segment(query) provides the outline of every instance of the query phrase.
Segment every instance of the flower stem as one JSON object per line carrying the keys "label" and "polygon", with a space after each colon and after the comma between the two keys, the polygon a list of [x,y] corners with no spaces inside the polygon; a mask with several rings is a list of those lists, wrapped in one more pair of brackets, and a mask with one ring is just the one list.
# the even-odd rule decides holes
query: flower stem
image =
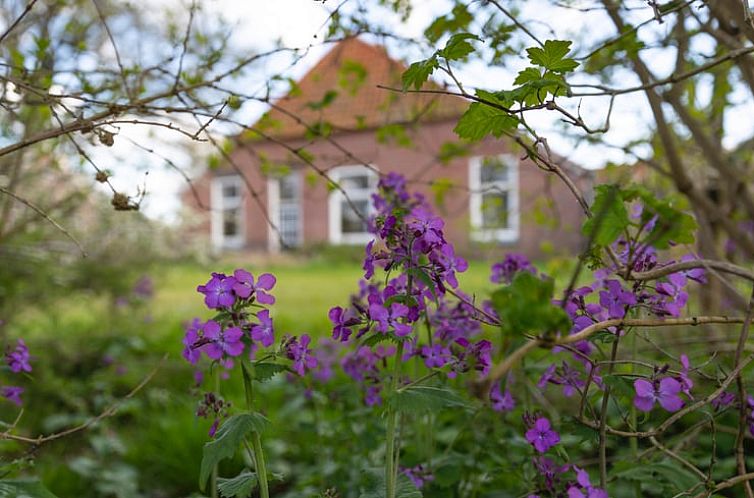
{"label": "flower stem", "polygon": [[[252,448],[255,462],[256,472],[260,490],[260,498],[269,498],[269,489],[267,475],[266,464],[260,436],[259,432],[253,431],[251,435]],[[253,369],[249,367],[245,361],[242,364],[242,370],[247,411],[254,414],[253,401],[253,378],[254,374]]]}
{"label": "flower stem", "polygon": [[[386,490],[385,498],[395,498],[396,494],[396,490],[398,461],[395,449],[396,435],[396,430],[398,419],[397,411],[393,407],[389,405],[387,415],[386,440],[385,470]],[[403,343],[398,343],[395,359],[394,372],[391,381],[390,396],[397,392],[398,382],[401,372],[403,348]]]}

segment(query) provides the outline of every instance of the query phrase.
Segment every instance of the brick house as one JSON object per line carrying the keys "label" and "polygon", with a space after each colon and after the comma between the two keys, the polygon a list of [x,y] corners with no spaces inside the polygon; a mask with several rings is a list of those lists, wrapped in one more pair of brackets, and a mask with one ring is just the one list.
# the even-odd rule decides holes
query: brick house
{"label": "brick house", "polygon": [[[393,92],[377,85],[398,87],[405,65],[390,58],[384,49],[353,38],[338,43],[251,128],[262,132],[253,137],[247,133],[237,137],[228,163],[204,173],[194,184],[203,205],[212,207],[203,225],[216,250],[268,251],[322,244],[362,244],[370,240],[364,224],[351,205],[368,215],[371,197],[381,174],[396,171],[407,177],[410,187],[426,194],[446,221],[446,234],[460,251],[470,255],[500,244],[535,257],[545,252],[575,253],[583,242],[579,230],[583,215],[569,191],[556,178],[540,170],[504,140],[488,140],[471,145],[459,141],[452,128],[469,103],[451,96]],[[568,173],[586,192],[591,188],[591,173],[570,164]],[[319,171],[339,184],[353,202],[347,203],[342,193],[331,188]],[[194,193],[187,191],[183,194],[184,204],[198,206]],[[330,130],[326,137],[312,131]],[[305,150],[303,159],[292,151]],[[277,232],[271,228],[268,218],[279,228]],[[426,88],[441,88],[431,83]]]}

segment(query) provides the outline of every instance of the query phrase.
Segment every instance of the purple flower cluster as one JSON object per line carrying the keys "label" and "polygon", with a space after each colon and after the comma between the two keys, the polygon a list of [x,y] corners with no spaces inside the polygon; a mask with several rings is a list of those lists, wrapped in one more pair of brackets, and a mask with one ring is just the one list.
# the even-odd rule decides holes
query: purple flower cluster
{"label": "purple flower cluster", "polygon": [[203,396],[197,407],[196,416],[203,418],[212,418],[213,422],[210,427],[209,432],[209,437],[214,437],[215,434],[219,426],[220,421],[228,416],[231,403],[226,401],[214,393],[210,392],[206,392]]}
{"label": "purple flower cluster", "polygon": [[274,304],[275,298],[268,293],[276,283],[276,278],[269,273],[261,274],[256,282],[253,275],[244,269],[236,269],[232,276],[213,272],[209,281],[205,284],[197,287],[197,291],[205,295],[205,305],[211,309],[226,309],[231,308],[239,302],[247,305],[255,302],[266,305]]}
{"label": "purple flower cluster", "polygon": [[[468,263],[456,255],[452,245],[445,240],[443,220],[433,214],[422,196],[407,193],[405,178],[392,172],[380,181],[378,194],[372,196],[376,213],[369,226],[375,237],[366,247],[365,272],[358,294],[353,296],[349,307],[336,306],[330,309],[328,316],[332,324],[332,338],[344,344],[360,344],[356,349],[345,354],[341,363],[345,373],[364,386],[366,403],[372,405],[381,403],[381,384],[386,358],[394,355],[395,348],[373,348],[362,345],[364,340],[384,338],[403,342],[404,350],[401,361],[415,357],[420,359],[428,369],[444,368],[449,377],[474,370],[485,376],[491,367],[491,342],[474,337],[480,334],[479,312],[470,304],[471,300],[459,291],[452,291],[460,300],[450,299],[448,289],[458,288],[457,273],[466,271]],[[430,334],[428,343],[422,344],[415,330],[415,324],[423,317]],[[378,267],[395,276],[380,284],[371,281]]]}
{"label": "purple flower cluster", "polygon": [[537,270],[524,255],[515,253],[508,253],[502,261],[492,265],[490,280],[492,283],[505,284],[510,284],[517,273],[524,271],[537,275]]}
{"label": "purple flower cluster", "polygon": [[408,477],[417,489],[422,489],[425,484],[434,480],[434,476],[430,470],[421,465],[408,468],[402,468],[401,472]]}
{"label": "purple flower cluster", "polygon": [[[205,284],[197,287],[197,291],[204,295],[204,300],[207,308],[220,312],[213,318],[206,321],[196,318],[187,326],[183,340],[183,356],[191,365],[196,365],[203,355],[229,370],[233,368],[235,359],[247,351],[252,360],[260,348],[269,348],[275,343],[275,332],[272,318],[269,310],[263,306],[275,304],[275,298],[269,293],[276,284],[276,278],[271,274],[265,273],[256,278],[249,272],[243,269],[236,269],[231,276],[221,273],[212,273],[210,280]],[[292,369],[301,376],[306,370],[314,368],[318,362],[309,348],[311,339],[307,334],[300,337],[288,337],[281,347],[281,354],[292,361]]]}
{"label": "purple flower cluster", "polygon": [[500,383],[492,385],[489,395],[492,409],[499,412],[507,412],[511,411],[515,408],[516,404],[515,400],[512,395],[510,389],[506,387],[506,389],[502,393]]}
{"label": "purple flower cluster", "polygon": [[[28,348],[22,339],[18,339],[15,348],[7,352],[5,357],[7,365],[11,371],[16,374],[23,373],[28,373],[33,370],[30,363],[31,357]],[[18,406],[22,405],[21,395],[25,391],[21,386],[0,386],[0,396],[13,403]]]}

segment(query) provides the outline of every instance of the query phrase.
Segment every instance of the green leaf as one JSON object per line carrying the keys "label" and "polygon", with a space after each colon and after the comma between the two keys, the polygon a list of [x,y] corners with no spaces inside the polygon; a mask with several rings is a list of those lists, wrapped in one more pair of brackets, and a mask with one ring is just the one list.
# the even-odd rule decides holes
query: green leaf
{"label": "green leaf", "polygon": [[549,71],[556,73],[563,73],[572,71],[580,64],[571,58],[564,57],[570,52],[571,41],[555,40],[546,40],[543,48],[537,47],[527,48],[528,59],[535,65],[543,67]]}
{"label": "green leaf", "polygon": [[223,498],[248,498],[258,483],[256,473],[245,471],[235,477],[230,479],[222,478],[218,479],[218,490]]}
{"label": "green leaf", "polygon": [[696,476],[676,463],[664,460],[659,462],[649,462],[637,465],[638,462],[632,462],[624,468],[619,467],[611,473],[611,477],[624,480],[660,484],[668,491],[685,491],[695,486],[700,481]]}
{"label": "green leaf", "polygon": [[269,362],[256,362],[258,363],[253,363],[254,371],[253,379],[259,382],[264,382],[270,379],[279,373],[289,370],[285,365]]}
{"label": "green leaf", "polygon": [[412,267],[408,269],[408,274],[412,276],[412,278],[424,284],[427,289],[429,289],[435,299],[437,298],[435,290],[435,283],[429,273],[425,269],[418,267]]}
{"label": "green leaf", "polygon": [[402,147],[411,147],[413,142],[409,135],[407,134],[405,125],[395,123],[397,124],[389,124],[381,127],[376,130],[376,138],[379,143],[393,143]]}
{"label": "green leaf", "polygon": [[514,80],[514,84],[518,85],[522,85],[528,82],[538,80],[542,78],[541,70],[533,67],[529,67],[519,72],[516,79]]}
{"label": "green leaf", "polygon": [[218,430],[215,439],[205,444],[202,458],[199,484],[203,491],[212,470],[221,460],[232,457],[246,435],[252,432],[264,432],[269,422],[263,415],[256,413],[245,413],[243,414],[235,415],[226,420]]}
{"label": "green leaf", "polygon": [[432,181],[430,187],[436,206],[440,207],[444,207],[446,197],[449,192],[456,186],[456,182],[452,179],[448,178],[437,178]]}
{"label": "green leaf", "polygon": [[329,106],[338,96],[338,92],[334,90],[328,90],[324,95],[320,101],[314,102],[310,102],[306,104],[310,109],[315,110],[320,110],[325,108]]}
{"label": "green leaf", "polygon": [[424,34],[431,43],[435,43],[446,33],[467,28],[473,18],[466,5],[462,4],[456,4],[453,8],[450,15],[441,16],[436,18],[425,31]]}
{"label": "green leaf", "polygon": [[459,408],[467,408],[469,404],[454,391],[448,388],[442,387],[422,385],[415,385],[398,391],[388,398],[388,403],[397,411],[409,413],[436,412],[446,408],[454,407]]}
{"label": "green leaf", "polygon": [[464,58],[475,51],[474,46],[467,40],[473,40],[480,41],[479,37],[470,33],[459,33],[450,37],[444,49],[438,51],[438,55],[448,60],[459,60]]}
{"label": "green leaf", "polygon": [[585,221],[582,227],[582,232],[586,235],[592,237],[594,245],[607,246],[616,240],[626,229],[629,223],[628,213],[625,207],[622,196],[618,187],[614,185],[600,185],[595,188],[596,194],[592,209],[593,216]]}
{"label": "green leaf", "polygon": [[480,140],[491,134],[497,138],[501,136],[507,131],[513,130],[518,126],[519,122],[517,118],[505,111],[493,106],[496,104],[506,108],[505,102],[490,92],[478,91],[477,96],[492,104],[477,102],[472,103],[459,120],[453,131],[460,137],[469,140]]}
{"label": "green leaf", "polygon": [[570,320],[564,310],[552,303],[554,288],[554,282],[550,279],[544,280],[528,272],[519,272],[510,284],[492,293],[492,304],[501,319],[503,331],[517,335],[527,332],[552,332],[559,331],[564,332],[570,329]]}
{"label": "green leaf", "polygon": [[439,66],[439,62],[436,55],[433,56],[425,60],[412,63],[402,76],[402,87],[404,91],[412,87],[416,90],[420,89],[423,84],[428,80],[430,76]]}
{"label": "green leaf", "polygon": [[[364,471],[365,476],[364,480],[365,484],[362,488],[358,498],[385,498],[386,485],[385,482],[385,473],[384,469],[369,469]],[[403,474],[399,474],[396,484],[396,489],[395,498],[422,498],[422,493],[413,484],[407,476]]]}
{"label": "green leaf", "polygon": [[0,498],[58,498],[54,494],[49,491],[41,482],[35,479],[4,479],[0,481]]}

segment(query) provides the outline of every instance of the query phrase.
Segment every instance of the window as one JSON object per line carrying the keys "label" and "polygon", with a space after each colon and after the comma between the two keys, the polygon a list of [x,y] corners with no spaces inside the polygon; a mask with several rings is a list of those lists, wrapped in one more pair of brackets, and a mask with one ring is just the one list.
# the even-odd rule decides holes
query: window
{"label": "window", "polygon": [[371,195],[376,192],[378,177],[376,172],[365,166],[340,166],[329,171],[329,178],[341,186],[347,197],[339,190],[335,190],[330,194],[329,207],[330,242],[334,244],[356,244],[365,243],[372,239],[363,220],[372,214],[372,202]]}
{"label": "window", "polygon": [[294,171],[285,176],[269,179],[268,183],[269,203],[268,209],[272,220],[279,231],[277,233],[271,226],[269,232],[270,250],[276,250],[280,248],[281,239],[286,248],[292,248],[300,246],[303,241],[302,232],[302,208],[301,204],[302,192],[301,172]]}
{"label": "window", "polygon": [[244,243],[243,183],[240,176],[225,176],[212,179],[211,192],[211,205],[212,209],[211,228],[213,246],[217,249],[237,249],[242,247]]}
{"label": "window", "polygon": [[510,155],[497,155],[472,158],[470,162],[470,172],[469,185],[471,190],[470,201],[470,219],[473,239],[479,241],[515,242],[519,236],[518,182],[517,159]]}

